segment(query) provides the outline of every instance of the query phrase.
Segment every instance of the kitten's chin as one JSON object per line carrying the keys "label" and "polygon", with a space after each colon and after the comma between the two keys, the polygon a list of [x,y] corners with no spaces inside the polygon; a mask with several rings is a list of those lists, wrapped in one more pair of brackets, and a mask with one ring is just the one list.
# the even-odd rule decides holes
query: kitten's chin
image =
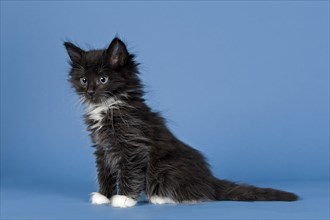
{"label": "kitten's chin", "polygon": [[104,103],[109,98],[101,97],[94,97],[92,98],[86,98],[86,100],[88,104],[92,104],[95,105]]}

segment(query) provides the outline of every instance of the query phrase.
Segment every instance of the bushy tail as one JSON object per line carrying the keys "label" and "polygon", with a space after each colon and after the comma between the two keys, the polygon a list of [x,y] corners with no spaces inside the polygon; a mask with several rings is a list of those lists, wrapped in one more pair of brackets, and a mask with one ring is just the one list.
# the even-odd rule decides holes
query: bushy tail
{"label": "bushy tail", "polygon": [[242,185],[234,183],[229,181],[224,180],[220,180],[216,179],[217,191],[217,200],[238,201],[294,201],[298,200],[298,196],[292,193],[274,189],[270,188],[259,188],[254,186],[248,185]]}

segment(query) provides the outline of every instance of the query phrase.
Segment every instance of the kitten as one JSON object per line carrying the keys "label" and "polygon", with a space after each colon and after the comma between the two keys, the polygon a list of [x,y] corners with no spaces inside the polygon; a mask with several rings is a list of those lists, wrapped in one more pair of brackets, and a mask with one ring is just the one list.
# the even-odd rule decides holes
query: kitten
{"label": "kitten", "polygon": [[152,111],[145,103],[142,85],[138,76],[138,65],[134,59],[134,55],[129,53],[124,43],[117,36],[112,41],[108,48],[103,50],[93,50],[85,51],[69,42],[64,43],[71,60],[70,82],[86,106],[85,121],[94,144],[99,188],[98,192],[92,193],[91,202],[95,204],[103,204],[110,203],[114,207],[131,207],[135,205],[141,193],[145,193],[149,201],[154,204],[196,202],[230,200],[239,201],[294,201],[299,198],[295,194],[269,188],[259,188],[248,185],[241,185],[225,180],[219,179],[213,176],[205,159],[201,153],[177,139],[166,126],[163,118],[157,113]]}

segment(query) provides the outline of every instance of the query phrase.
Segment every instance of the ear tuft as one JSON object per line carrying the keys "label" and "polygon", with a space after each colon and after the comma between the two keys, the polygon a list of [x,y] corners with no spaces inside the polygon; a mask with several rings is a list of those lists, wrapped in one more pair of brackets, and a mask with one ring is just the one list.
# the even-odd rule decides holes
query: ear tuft
{"label": "ear tuft", "polygon": [[125,65],[128,59],[129,55],[129,54],[125,45],[118,37],[115,37],[110,44],[107,50],[106,49],[108,56],[109,54],[109,60],[110,64],[114,67],[121,66]]}
{"label": "ear tuft", "polygon": [[70,58],[72,62],[78,62],[81,58],[84,52],[84,51],[72,43],[70,42],[64,42],[64,46],[65,46]]}

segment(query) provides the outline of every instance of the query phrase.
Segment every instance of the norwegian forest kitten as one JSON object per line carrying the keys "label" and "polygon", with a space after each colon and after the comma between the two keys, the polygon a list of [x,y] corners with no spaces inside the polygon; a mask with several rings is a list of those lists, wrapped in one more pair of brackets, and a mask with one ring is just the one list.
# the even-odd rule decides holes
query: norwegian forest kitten
{"label": "norwegian forest kitten", "polygon": [[143,191],[152,204],[183,203],[230,200],[239,201],[293,201],[299,199],[295,194],[269,188],[260,188],[248,185],[241,185],[225,180],[219,179],[213,176],[205,159],[201,153],[177,139],[166,126],[164,119],[156,112],[152,111],[145,102],[143,88],[139,78],[138,65],[134,59],[134,55],[129,53],[124,43],[116,36],[107,49],[85,51],[69,42],[64,43],[71,60],[70,82],[86,106],[85,119],[95,150],[99,187],[98,192],[92,193],[91,202],[95,204],[103,204],[110,203],[114,207],[126,208],[136,205],[138,198]]}

